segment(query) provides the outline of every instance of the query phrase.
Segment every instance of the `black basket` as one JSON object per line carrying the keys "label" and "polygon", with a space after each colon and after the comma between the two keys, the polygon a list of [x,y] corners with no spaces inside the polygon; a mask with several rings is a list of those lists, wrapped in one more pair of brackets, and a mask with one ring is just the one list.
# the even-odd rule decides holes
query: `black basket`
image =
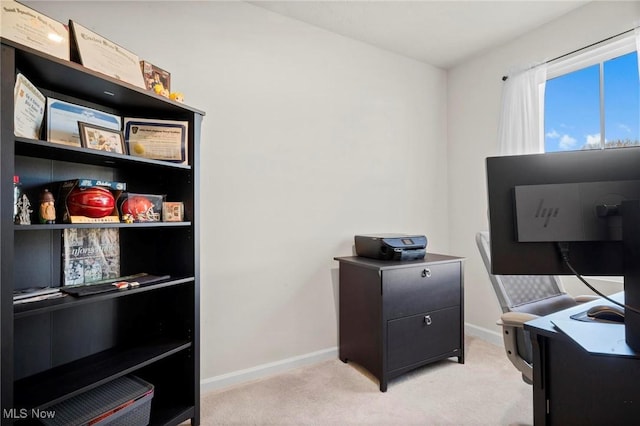
{"label": "black basket", "polygon": [[151,402],[154,392],[153,385],[135,376],[123,376],[79,395],[47,408],[46,410],[53,413],[53,417],[49,419],[42,419],[43,424],[53,426],[71,426],[91,424],[93,426],[101,425],[144,426],[149,424]]}

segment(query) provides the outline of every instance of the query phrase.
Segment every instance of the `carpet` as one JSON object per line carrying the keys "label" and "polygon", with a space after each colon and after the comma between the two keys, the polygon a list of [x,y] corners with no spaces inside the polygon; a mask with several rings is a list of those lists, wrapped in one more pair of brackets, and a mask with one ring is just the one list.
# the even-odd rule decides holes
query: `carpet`
{"label": "carpet", "polygon": [[363,368],[354,363],[346,364],[337,359],[299,368],[288,372],[227,388],[204,393],[201,397],[201,425],[208,425],[461,425],[533,425],[532,388],[523,382],[519,373],[507,360],[504,349],[473,337],[467,337],[465,347],[465,364],[458,364],[456,357],[419,368],[390,381],[386,393],[379,392],[379,381]]}

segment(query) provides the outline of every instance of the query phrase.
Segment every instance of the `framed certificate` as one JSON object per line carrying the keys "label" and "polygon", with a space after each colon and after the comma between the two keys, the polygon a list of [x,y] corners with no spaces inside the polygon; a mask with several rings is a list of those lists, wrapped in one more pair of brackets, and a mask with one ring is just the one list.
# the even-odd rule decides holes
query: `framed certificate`
{"label": "framed certificate", "polygon": [[75,49],[76,47],[79,61],[83,66],[141,88],[145,90],[145,84],[143,78],[138,56],[118,45],[108,40],[71,20],[70,24]]}
{"label": "framed certificate", "polygon": [[1,0],[0,7],[0,36],[9,40],[22,44],[31,48],[65,60],[69,61],[69,36],[67,28],[61,23],[54,20],[32,9],[12,0]]}
{"label": "framed certificate", "polygon": [[129,155],[153,159],[187,164],[187,151],[186,140],[188,129],[188,122],[184,121],[142,119],[136,118],[124,118],[124,129],[125,139],[128,146]]}
{"label": "framed certificate", "polygon": [[40,131],[44,116],[46,101],[46,97],[23,75],[18,73],[16,77],[16,81],[14,89],[14,135],[38,140],[40,137]]}
{"label": "framed certificate", "polygon": [[47,98],[47,141],[78,147],[82,147],[79,131],[78,122],[83,122],[104,127],[113,130],[121,130],[121,117],[90,108],[70,103],[52,98]]}

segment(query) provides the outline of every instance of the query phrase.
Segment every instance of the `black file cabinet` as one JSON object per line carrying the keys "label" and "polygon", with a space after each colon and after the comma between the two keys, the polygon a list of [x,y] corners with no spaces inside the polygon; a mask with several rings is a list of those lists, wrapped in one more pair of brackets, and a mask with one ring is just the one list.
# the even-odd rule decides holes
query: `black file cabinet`
{"label": "black file cabinet", "polygon": [[381,392],[385,392],[389,380],[413,369],[435,361],[457,356],[459,364],[464,362],[463,258],[429,253],[422,261],[382,261],[360,257],[335,257],[339,264],[339,357],[343,362],[354,361],[368,370],[379,379]]}

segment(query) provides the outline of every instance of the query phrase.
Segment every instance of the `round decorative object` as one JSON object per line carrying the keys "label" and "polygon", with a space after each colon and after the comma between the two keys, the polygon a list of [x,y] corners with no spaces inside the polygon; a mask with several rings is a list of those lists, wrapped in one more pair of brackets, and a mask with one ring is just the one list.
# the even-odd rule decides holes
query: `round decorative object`
{"label": "round decorative object", "polygon": [[153,212],[154,205],[150,199],[146,197],[138,195],[129,196],[121,205],[121,214],[124,215],[128,214],[133,216],[136,219],[144,217],[149,213]]}
{"label": "round decorative object", "polygon": [[84,216],[92,218],[101,218],[111,214],[115,206],[115,199],[112,193],[107,188],[97,187],[81,188],[75,187],[69,194],[66,201],[68,213],[73,216]]}

